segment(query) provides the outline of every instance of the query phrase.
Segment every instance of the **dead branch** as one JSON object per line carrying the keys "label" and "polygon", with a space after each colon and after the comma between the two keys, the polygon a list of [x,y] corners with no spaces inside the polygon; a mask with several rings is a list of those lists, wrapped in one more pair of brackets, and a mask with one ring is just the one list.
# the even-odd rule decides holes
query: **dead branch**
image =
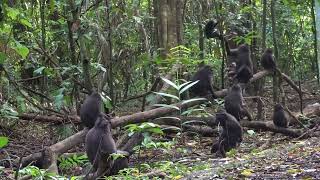
{"label": "dead branch", "polygon": [[[141,112],[130,115],[119,117],[117,117],[111,120],[112,127],[114,128],[119,126],[123,126],[129,124],[136,123],[140,123],[148,121],[149,119],[153,119],[160,116],[163,116],[169,113],[176,112],[177,110],[172,108],[164,107],[160,108],[157,108],[152,110]],[[83,143],[88,130],[86,127],[84,130],[80,131],[77,133],[49,147],[53,152],[54,153],[58,155],[62,154],[66,152],[73,147],[81,143]],[[27,165],[33,161],[37,161],[38,160],[42,157],[41,152],[39,153],[35,153],[23,158],[22,161],[23,166]],[[176,104],[177,107],[181,108],[185,108],[193,106],[199,104],[205,100],[201,100],[199,101],[194,101],[183,104],[181,103]],[[18,164],[19,160],[20,159],[16,159],[13,164]],[[128,149],[128,147],[124,147],[126,148],[120,150]],[[134,145],[130,145],[131,148]]]}
{"label": "dead branch", "polygon": [[240,124],[244,127],[252,128],[256,130],[260,130],[269,131],[277,133],[280,133],[289,136],[294,137],[298,137],[304,132],[300,129],[285,128],[277,127],[275,126],[272,121],[260,122],[262,121],[241,121]]}

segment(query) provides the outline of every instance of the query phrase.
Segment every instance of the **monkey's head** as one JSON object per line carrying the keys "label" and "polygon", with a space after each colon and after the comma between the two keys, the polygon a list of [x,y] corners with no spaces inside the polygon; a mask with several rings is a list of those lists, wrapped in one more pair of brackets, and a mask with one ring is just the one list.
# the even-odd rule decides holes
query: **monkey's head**
{"label": "monkey's head", "polygon": [[99,100],[101,100],[102,99],[99,93],[94,91],[95,92],[92,92],[90,96]]}
{"label": "monkey's head", "polygon": [[203,65],[205,66],[201,67],[202,70],[211,74],[213,73],[212,68],[212,67],[208,65]]}
{"label": "monkey's head", "polygon": [[278,111],[283,109],[283,106],[279,103],[275,105],[274,108],[275,111]]}
{"label": "monkey's head", "polygon": [[243,44],[238,47],[238,51],[243,52],[249,52],[250,50],[248,45],[247,44]]}
{"label": "monkey's head", "polygon": [[234,92],[241,92],[241,88],[239,84],[235,84],[231,87],[231,91]]}
{"label": "monkey's head", "polygon": [[104,118],[104,115],[102,114],[100,114],[97,119],[94,126],[96,128],[102,129],[108,131],[112,130],[111,129],[111,123],[110,119],[108,119]]}
{"label": "monkey's head", "polygon": [[269,53],[272,54],[273,52],[273,51],[271,48],[267,48],[265,51],[265,53]]}
{"label": "monkey's head", "polygon": [[226,119],[228,119],[227,115],[225,110],[220,110],[220,111],[216,113],[216,122],[218,123],[223,127],[225,127],[226,123]]}

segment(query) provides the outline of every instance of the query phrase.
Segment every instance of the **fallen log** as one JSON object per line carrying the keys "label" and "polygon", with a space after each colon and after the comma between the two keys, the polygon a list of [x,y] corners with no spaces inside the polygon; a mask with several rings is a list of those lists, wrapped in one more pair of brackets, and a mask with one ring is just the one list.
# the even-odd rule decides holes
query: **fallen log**
{"label": "fallen log", "polygon": [[[129,124],[136,123],[140,123],[148,121],[149,119],[153,119],[157,117],[166,115],[167,114],[172,113],[177,111],[177,109],[166,107],[160,107],[162,108],[158,108],[143,112],[139,112],[134,114],[120,117],[117,117],[111,120],[112,127],[114,128],[119,126],[123,126]],[[73,147],[81,143],[83,143],[88,130],[86,127],[85,129],[57,143],[52,145],[49,147],[52,151],[54,153],[60,155],[66,152]],[[41,152],[39,152],[22,158],[22,162],[23,168],[26,164],[27,165],[33,161],[37,161],[40,160],[41,154]],[[190,101],[187,103],[180,103],[176,104],[177,107],[182,108],[187,108],[205,102],[205,100],[200,100],[196,101]],[[19,162],[19,158],[14,161],[15,166],[16,164],[17,166]],[[134,146],[135,145],[130,145],[130,147]]]}

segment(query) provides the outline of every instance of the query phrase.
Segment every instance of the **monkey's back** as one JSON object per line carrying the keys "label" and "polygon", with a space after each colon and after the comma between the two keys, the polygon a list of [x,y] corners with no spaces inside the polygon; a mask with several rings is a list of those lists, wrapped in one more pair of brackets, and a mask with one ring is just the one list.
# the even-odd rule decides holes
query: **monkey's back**
{"label": "monkey's back", "polygon": [[288,121],[285,111],[282,109],[278,110],[276,110],[273,115],[273,121],[276,126],[283,127],[285,128],[288,127]]}
{"label": "monkey's back", "polygon": [[231,114],[233,116],[237,119],[240,120],[240,116],[242,100],[241,94],[240,94],[237,92],[233,92],[231,91],[224,99],[224,105],[227,113]]}
{"label": "monkey's back", "polygon": [[213,73],[211,67],[209,66],[204,66],[197,71],[191,79],[192,82],[198,81],[198,83],[197,83],[191,87],[190,86],[190,91],[193,96],[205,96],[208,94],[211,84],[211,78],[213,77]]}
{"label": "monkey's back", "polygon": [[96,120],[100,114],[101,112],[101,103],[102,101],[100,95],[98,94],[93,93],[93,94],[87,97],[81,107],[80,114],[80,119],[84,126],[91,128],[93,127]]}
{"label": "monkey's back", "polygon": [[261,58],[261,65],[264,69],[269,70],[275,70],[276,68],[276,64],[272,54],[268,53],[264,53]]}
{"label": "monkey's back", "polygon": [[[96,128],[93,128],[89,130],[86,136],[85,143],[85,147],[88,158],[91,163],[92,164],[93,164],[94,169],[96,169],[98,165],[98,159],[100,159],[100,152],[98,155],[97,153],[99,149],[99,145],[102,140],[102,136],[101,133],[104,133],[100,131],[95,129]],[[94,163],[95,158],[97,158],[97,161]]]}

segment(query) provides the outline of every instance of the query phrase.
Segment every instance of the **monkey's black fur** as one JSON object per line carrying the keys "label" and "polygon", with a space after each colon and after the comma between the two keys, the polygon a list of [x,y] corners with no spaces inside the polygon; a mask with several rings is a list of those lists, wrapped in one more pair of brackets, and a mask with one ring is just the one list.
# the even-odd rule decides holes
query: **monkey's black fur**
{"label": "monkey's black fur", "polygon": [[205,34],[208,39],[211,38],[217,38],[221,40],[222,38],[223,40],[223,37],[215,28],[218,23],[219,22],[212,21],[214,20],[210,20],[210,22],[209,20],[205,26],[204,30]]}
{"label": "monkey's black fur", "polygon": [[253,75],[253,67],[252,62],[250,56],[250,50],[248,46],[244,44],[242,45],[240,45],[236,50],[232,50],[232,55],[233,53],[236,57],[236,75],[233,77],[235,78],[241,83],[248,83],[251,77],[252,79]]}
{"label": "monkey's black fur", "polygon": [[272,49],[268,48],[267,48],[261,57],[261,65],[264,69],[269,70],[275,71],[274,70],[276,69],[276,65],[275,60],[274,58]]}
{"label": "monkey's black fur", "polygon": [[197,83],[191,87],[190,88],[190,92],[193,97],[195,96],[206,97],[209,95],[212,96],[213,99],[217,97],[216,96],[214,92],[212,84],[213,74],[211,66],[205,65],[199,69],[190,80],[194,82],[197,81],[199,82]]}
{"label": "monkey's black fur", "polygon": [[83,125],[89,128],[92,128],[94,125],[96,120],[100,114],[101,113],[101,109],[102,99],[99,93],[95,92],[94,92],[89,96],[87,97],[81,107],[80,112],[80,118]]}
{"label": "monkey's black fur", "polygon": [[117,152],[116,145],[111,133],[111,126],[110,119],[105,119],[108,117],[100,113],[97,119],[93,128],[89,130],[86,136],[85,142],[86,146],[86,152],[89,160],[93,166],[93,172],[95,172],[99,169],[103,169],[97,172],[104,172],[110,168],[109,175],[117,174],[119,170],[123,169],[128,167],[128,160],[126,157],[117,159],[112,163],[112,158],[111,160],[110,154]]}
{"label": "monkey's black fur", "polygon": [[216,114],[216,120],[222,127],[222,133],[220,134],[218,142],[214,143],[212,146],[211,153],[215,153],[215,152],[219,151],[224,158],[226,155],[225,153],[233,148],[236,148],[242,141],[242,136],[243,132],[242,128],[240,124],[235,118],[235,117],[228,113],[224,111],[222,111]]}
{"label": "monkey's black fur", "polygon": [[273,121],[276,126],[286,128],[288,127],[288,121],[286,112],[284,110],[282,105],[280,104],[276,104],[274,107]]}
{"label": "monkey's black fur", "polygon": [[227,112],[232,115],[238,120],[240,121],[241,116],[241,112],[243,101],[243,97],[241,92],[241,88],[238,84],[234,84],[229,91],[229,92],[226,97],[225,95],[224,101],[225,100],[224,104],[226,111]]}

